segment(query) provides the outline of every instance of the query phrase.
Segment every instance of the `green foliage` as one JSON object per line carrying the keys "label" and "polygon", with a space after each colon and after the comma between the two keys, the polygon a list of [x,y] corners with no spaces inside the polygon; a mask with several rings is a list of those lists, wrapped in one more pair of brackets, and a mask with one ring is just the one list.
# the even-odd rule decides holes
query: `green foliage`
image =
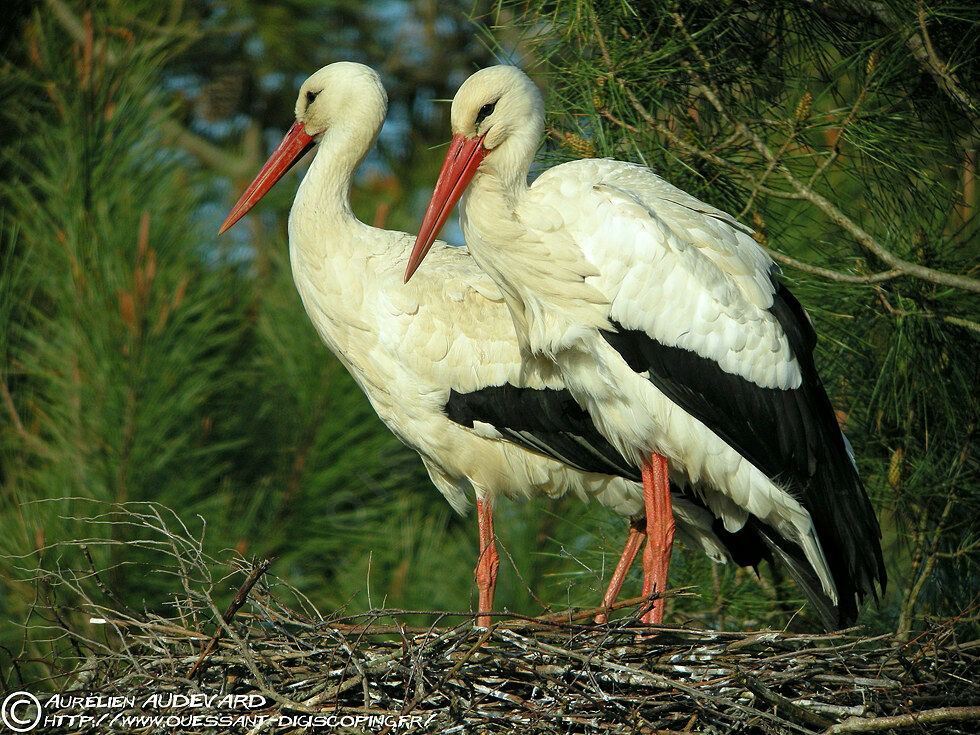
{"label": "green foliage", "polygon": [[[3,600],[4,616],[25,622],[32,595],[22,584],[26,573],[40,561],[83,566],[80,554],[51,545],[92,534],[92,526],[77,519],[86,499],[117,501],[152,499],[181,508],[188,517],[227,518],[220,480],[231,464],[237,439],[225,433],[211,406],[226,402],[241,389],[243,374],[233,359],[245,339],[243,312],[231,268],[207,268],[200,256],[200,235],[193,223],[193,198],[173,194],[187,189],[187,175],[173,155],[162,149],[153,118],[164,102],[150,84],[160,54],[107,32],[86,16],[87,41],[72,44],[45,22],[31,25],[29,63],[5,80],[19,92],[5,111],[6,123],[19,126],[17,144],[7,149],[7,165],[16,173],[4,184],[3,379],[5,421],[2,430],[0,533],[0,573],[10,587]],[[119,546],[93,549],[97,563],[113,569],[113,581],[129,580],[135,603],[159,604],[167,589],[160,576],[146,575],[137,589],[117,564],[139,562]],[[4,645],[11,649],[20,636],[16,627],[4,626]],[[126,529],[120,527],[115,539],[126,540]]]}

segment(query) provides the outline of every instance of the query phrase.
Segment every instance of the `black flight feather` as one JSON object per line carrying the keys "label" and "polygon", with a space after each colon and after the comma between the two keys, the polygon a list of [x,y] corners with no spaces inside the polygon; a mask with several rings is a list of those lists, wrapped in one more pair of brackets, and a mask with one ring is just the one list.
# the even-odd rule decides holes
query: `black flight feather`
{"label": "black flight feather", "polygon": [[472,428],[476,421],[491,425],[507,439],[519,445],[550,457],[581,471],[619,476],[638,482],[640,475],[597,430],[589,415],[572,397],[566,389],[535,389],[506,384],[498,386],[488,386],[472,392],[462,393],[452,390],[444,409],[448,417],[456,423]]}

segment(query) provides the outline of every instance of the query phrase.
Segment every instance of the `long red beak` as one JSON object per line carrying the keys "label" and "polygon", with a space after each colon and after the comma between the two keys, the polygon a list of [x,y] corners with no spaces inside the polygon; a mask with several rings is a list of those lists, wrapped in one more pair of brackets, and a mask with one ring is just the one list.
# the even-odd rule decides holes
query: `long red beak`
{"label": "long red beak", "polygon": [[408,263],[404,279],[407,283],[419,266],[447,220],[451,212],[475,174],[477,169],[489,151],[483,147],[483,137],[468,139],[460,134],[455,134],[452,139],[431,199],[427,209]]}
{"label": "long red beak", "polygon": [[304,124],[298,121],[293,124],[288,132],[230,212],[219,230],[219,235],[225,232],[250,210],[273,186],[315,143],[312,137],[306,134]]}

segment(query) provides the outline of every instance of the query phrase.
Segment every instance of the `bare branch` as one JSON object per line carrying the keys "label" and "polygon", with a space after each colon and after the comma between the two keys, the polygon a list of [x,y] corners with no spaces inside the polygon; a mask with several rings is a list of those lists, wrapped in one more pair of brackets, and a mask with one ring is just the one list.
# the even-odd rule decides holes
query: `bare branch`
{"label": "bare branch", "polygon": [[820,276],[829,280],[842,283],[865,284],[878,283],[905,275],[901,270],[886,271],[866,276],[860,276],[836,271],[806,263],[767,247],[763,246],[766,251],[774,260],[806,273]]}
{"label": "bare branch", "polygon": [[[303,596],[281,580],[250,596],[244,584],[235,602],[248,600],[231,627],[214,603],[211,568],[227,565],[201,551],[204,536],[190,535],[178,518],[159,505],[136,503],[108,506],[112,512],[95,515],[100,525],[122,516],[140,548],[155,554],[151,566],[173,578],[175,611],[121,613],[93,600],[88,588],[102,585],[88,572],[57,566],[40,570],[38,582],[46,591],[65,590],[71,598],[45,595],[37,614],[50,634],[74,644],[73,653],[51,651],[50,669],[79,688],[125,694],[135,701],[123,714],[144,715],[149,694],[186,693],[189,682],[183,673],[200,658],[195,647],[208,638],[183,622],[189,610],[195,619],[213,615],[223,631],[191,691],[212,694],[261,693],[262,722],[253,722],[252,734],[272,729],[281,715],[324,714],[379,716],[367,729],[393,732],[397,715],[414,715],[425,731],[467,732],[483,730],[558,735],[569,728],[618,733],[624,728],[677,734],[690,731],[695,718],[729,732],[757,725],[778,733],[857,732],[977,719],[976,709],[956,707],[973,694],[973,681],[962,676],[980,642],[956,639],[960,617],[938,623],[909,643],[890,635],[862,636],[859,629],[813,634],[764,629],[743,631],[657,626],[653,647],[636,614],[598,626],[591,621],[596,610],[568,610],[531,618],[503,613],[489,629],[473,628],[477,613],[381,609],[325,618],[314,608],[297,611],[276,596],[284,592],[295,605]],[[399,619],[423,614],[433,619],[431,626],[406,625]],[[114,635],[93,634],[92,625],[109,625]],[[636,598],[615,606],[650,602]],[[935,709],[916,712],[924,704]]]}
{"label": "bare branch", "polygon": [[838,735],[842,733],[862,733],[903,728],[918,728],[922,725],[946,722],[961,722],[980,721],[980,707],[943,707],[924,711],[888,717],[866,718],[850,718],[844,722],[833,726],[826,730],[824,735]]}
{"label": "bare branch", "polygon": [[[224,623],[229,623],[244,603],[249,593],[259,579],[271,567],[270,559],[265,559],[253,567],[230,603],[222,616]],[[205,669],[205,660],[215,649],[223,631],[221,627],[219,626],[186,677],[191,680],[198,672],[203,673]]]}
{"label": "bare branch", "polygon": [[[234,180],[247,177],[250,171],[255,167],[249,155],[240,157],[229,153],[220,147],[193,133],[172,119],[166,118],[160,120],[160,125],[165,135],[171,139],[173,144],[189,152],[205,165],[218,172]],[[248,142],[248,134],[246,134],[246,145]]]}

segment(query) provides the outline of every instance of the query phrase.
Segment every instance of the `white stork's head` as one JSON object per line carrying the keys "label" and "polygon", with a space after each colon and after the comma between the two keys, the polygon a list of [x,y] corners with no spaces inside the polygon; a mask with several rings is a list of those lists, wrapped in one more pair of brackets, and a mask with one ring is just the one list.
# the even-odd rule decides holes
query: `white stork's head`
{"label": "white stork's head", "polygon": [[346,146],[362,155],[367,152],[383,122],[387,109],[387,96],[378,74],[371,67],[351,62],[337,62],[321,68],[306,80],[301,86],[295,107],[296,121],[226,218],[219,231],[223,233],[249,211],[291,167],[329,131],[338,131]]}
{"label": "white stork's head", "polygon": [[455,142],[457,136],[470,141],[479,140],[485,154],[481,166],[483,170],[513,167],[506,165],[512,162],[519,166],[536,150],[542,134],[544,117],[544,104],[540,93],[529,77],[516,67],[500,65],[480,70],[468,78],[459,89],[454,97],[451,110],[451,127]]}
{"label": "white stork's head", "polygon": [[354,129],[376,131],[383,122],[387,109],[387,96],[378,73],[369,67],[355,62],[336,62],[322,68],[305,80],[300,89],[295,107],[296,121],[304,126],[305,134],[315,138],[334,126],[345,126]]}
{"label": "white stork's head", "polygon": [[454,97],[451,112],[452,139],[406,270],[406,282],[419,266],[465,189],[478,173],[496,177],[507,187],[525,178],[543,132],[544,120],[544,104],[540,93],[532,81],[516,66],[494,66],[476,72],[465,81]]}

